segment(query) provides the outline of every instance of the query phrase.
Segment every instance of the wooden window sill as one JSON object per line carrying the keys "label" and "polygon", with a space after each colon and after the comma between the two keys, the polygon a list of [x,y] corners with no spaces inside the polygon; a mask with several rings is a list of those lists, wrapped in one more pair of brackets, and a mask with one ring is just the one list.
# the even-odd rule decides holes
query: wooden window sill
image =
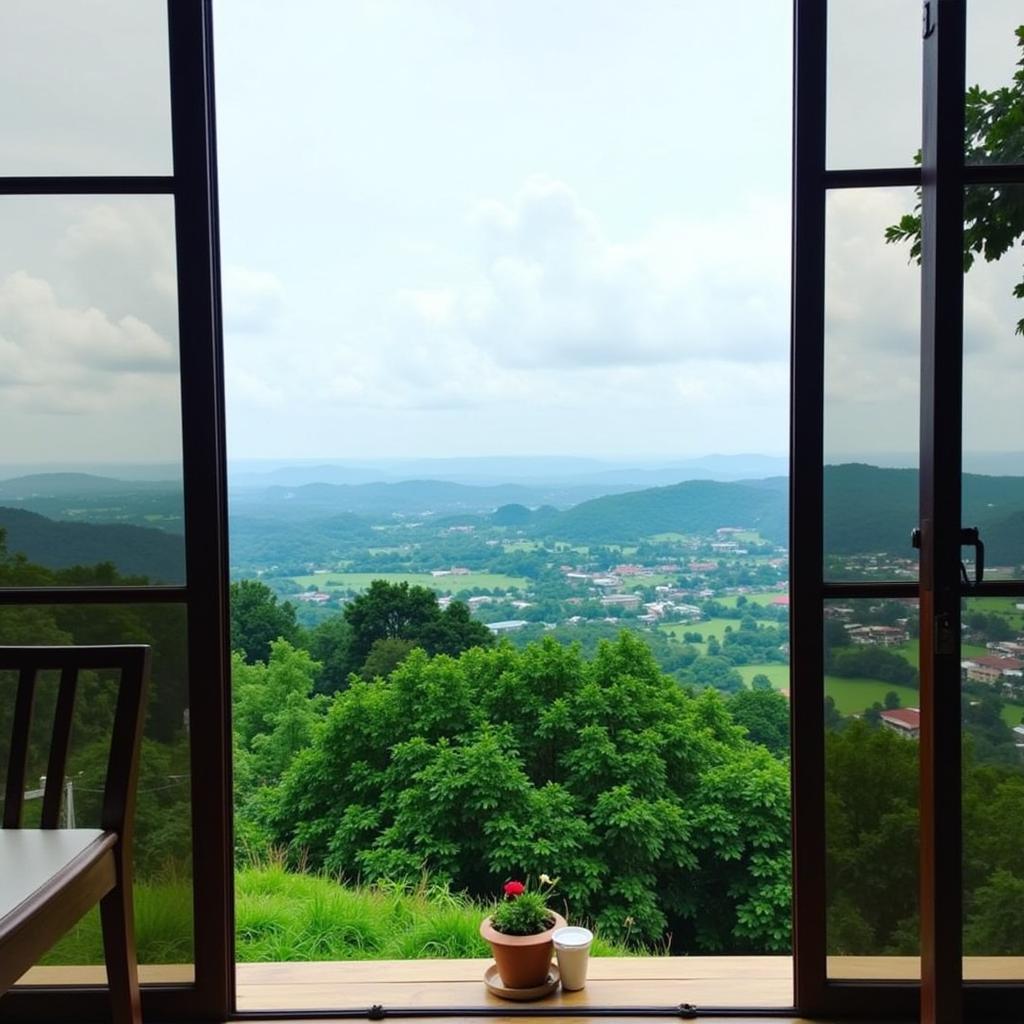
{"label": "wooden window sill", "polygon": [[[238,964],[237,969],[237,1010],[248,1013],[364,1008],[378,1003],[386,1007],[479,1007],[528,1006],[505,1002],[489,994],[481,981],[490,959],[461,960],[367,961]],[[558,992],[535,1005],[547,1007],[675,1006],[686,1002],[699,1006],[785,1008],[793,1004],[792,959],[787,956],[725,956],[717,957],[593,958],[585,991],[572,993]],[[917,957],[830,957],[829,976],[837,980],[912,980],[919,968]],[[103,967],[36,967],[28,972],[21,983],[37,985],[84,985],[105,983]],[[966,958],[965,978],[976,981],[1019,981],[1024,978],[1024,958]],[[139,972],[144,983],[192,983],[192,965],[142,966]],[[798,1022],[798,1017],[783,1017],[776,1020]],[[737,1021],[754,1020],[739,1014]]]}

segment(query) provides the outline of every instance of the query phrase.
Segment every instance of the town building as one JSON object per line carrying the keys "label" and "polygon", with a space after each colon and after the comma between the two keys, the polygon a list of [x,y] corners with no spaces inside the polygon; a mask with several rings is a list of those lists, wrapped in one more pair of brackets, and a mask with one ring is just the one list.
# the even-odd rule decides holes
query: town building
{"label": "town building", "polygon": [[920,734],[920,712],[918,708],[898,708],[881,712],[881,720],[882,726],[908,739],[918,739]]}

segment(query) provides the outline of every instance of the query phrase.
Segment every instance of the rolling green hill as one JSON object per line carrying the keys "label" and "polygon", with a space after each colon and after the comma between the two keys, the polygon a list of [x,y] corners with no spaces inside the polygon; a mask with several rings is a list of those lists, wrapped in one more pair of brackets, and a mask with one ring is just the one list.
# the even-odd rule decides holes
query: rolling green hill
{"label": "rolling green hill", "polygon": [[0,529],[5,532],[8,552],[25,554],[31,562],[53,569],[111,561],[123,575],[146,576],[151,582],[178,583],[184,581],[185,563],[184,542],[182,536],[155,529],[131,525],[58,522],[24,509],[0,507]]}
{"label": "rolling green hill", "polygon": [[779,544],[787,543],[787,496],[785,491],[770,487],[754,487],[746,484],[705,481],[689,481],[679,484],[620,495],[612,495],[585,502],[554,517],[544,528],[550,534],[569,541],[602,543],[631,541],[658,533],[711,534],[721,526],[739,526],[755,529],[766,539]]}
{"label": "rolling green hill", "polygon": [[[918,472],[913,469],[886,469],[855,463],[825,467],[825,552],[831,554],[849,554],[872,551],[911,555],[910,534],[917,521],[918,497]],[[1024,560],[1024,477],[988,476],[966,473],[963,478],[964,503],[963,524],[979,527],[986,545],[986,560],[989,565],[1018,564]]]}

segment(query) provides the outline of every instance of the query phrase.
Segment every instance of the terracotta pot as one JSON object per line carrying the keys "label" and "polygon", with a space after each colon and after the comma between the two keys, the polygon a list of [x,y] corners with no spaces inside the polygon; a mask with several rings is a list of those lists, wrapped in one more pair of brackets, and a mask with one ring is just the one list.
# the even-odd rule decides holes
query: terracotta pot
{"label": "terracotta pot", "polygon": [[553,952],[552,936],[555,929],[566,926],[565,918],[552,911],[554,923],[548,930],[534,935],[509,935],[499,932],[492,926],[490,917],[485,918],[480,927],[480,935],[490,943],[503,985],[509,988],[532,988],[544,984],[550,969]]}

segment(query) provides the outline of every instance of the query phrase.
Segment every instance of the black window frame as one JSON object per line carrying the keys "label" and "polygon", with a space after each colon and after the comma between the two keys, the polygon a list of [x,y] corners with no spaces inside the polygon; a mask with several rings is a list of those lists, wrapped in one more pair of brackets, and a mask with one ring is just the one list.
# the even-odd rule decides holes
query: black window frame
{"label": "black window frame", "polygon": [[[146,1020],[227,1019],[234,1008],[233,890],[226,475],[212,52],[211,0],[167,0],[173,172],[169,175],[0,176],[0,196],[162,195],[172,197],[175,216],[186,562],[185,583],[175,586],[0,588],[0,606],[54,605],[169,604],[186,606],[191,777],[195,781],[191,789],[193,881],[194,982],[190,984],[146,984],[141,991]],[[105,988],[23,986],[4,995],[0,1016],[5,1020],[75,1019],[104,1020],[110,1013]]]}
{"label": "black window frame", "polygon": [[[937,1024],[1018,1016],[1024,982],[964,982],[962,964],[960,605],[962,596],[1024,596],[1024,581],[986,582],[968,589],[960,578],[963,342],[963,195],[969,185],[1024,183],[1024,165],[982,166],[964,164],[964,113],[967,0],[924,0],[922,7],[922,165],[830,171],[826,165],[827,0],[794,0],[793,310],[791,364],[791,650],[795,1002],[800,1014],[827,1017],[907,1017]],[[827,193],[837,188],[919,187],[922,205],[920,524],[907,523],[921,528],[921,574],[918,583],[845,583],[826,580],[823,554],[825,211]],[[921,686],[920,791],[921,981],[847,981],[827,977],[824,750],[824,605],[828,599],[920,599]],[[940,643],[938,633],[951,628],[954,644]]]}

